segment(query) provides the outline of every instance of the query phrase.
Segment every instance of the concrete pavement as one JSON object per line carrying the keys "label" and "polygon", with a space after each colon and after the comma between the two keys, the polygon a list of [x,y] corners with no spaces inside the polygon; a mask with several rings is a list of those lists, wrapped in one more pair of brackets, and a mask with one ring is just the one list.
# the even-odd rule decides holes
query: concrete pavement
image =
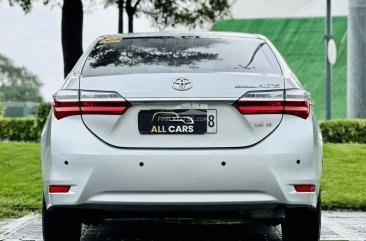
{"label": "concrete pavement", "polygon": [[[243,240],[254,241],[281,241],[281,237],[280,233],[276,228],[272,227],[249,225],[194,225],[167,223],[163,225],[156,223],[154,224],[135,221],[117,220],[108,220],[96,227],[84,227],[82,241],[102,241],[100,240],[118,241],[122,240],[127,241],[158,241],[163,240],[176,241],[191,241],[195,240],[204,241],[212,240],[229,241],[239,241]],[[366,240],[366,212],[323,212],[321,240],[338,240],[361,241]],[[19,219],[0,221],[0,241],[42,241],[41,219],[39,215],[29,215]]]}

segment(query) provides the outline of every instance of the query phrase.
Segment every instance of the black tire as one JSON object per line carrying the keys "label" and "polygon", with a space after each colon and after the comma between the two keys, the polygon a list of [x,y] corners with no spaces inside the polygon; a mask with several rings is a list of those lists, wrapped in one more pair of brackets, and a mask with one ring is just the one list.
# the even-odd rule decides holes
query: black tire
{"label": "black tire", "polygon": [[81,233],[81,228],[82,224],[79,218],[74,215],[70,212],[66,210],[47,210],[45,205],[45,201],[43,199],[42,215],[42,219],[43,237],[44,241],[80,241]]}
{"label": "black tire", "polygon": [[281,223],[282,235],[282,241],[320,241],[321,219],[321,198],[319,194],[318,204],[316,208],[297,208],[287,209],[285,215],[285,220]]}

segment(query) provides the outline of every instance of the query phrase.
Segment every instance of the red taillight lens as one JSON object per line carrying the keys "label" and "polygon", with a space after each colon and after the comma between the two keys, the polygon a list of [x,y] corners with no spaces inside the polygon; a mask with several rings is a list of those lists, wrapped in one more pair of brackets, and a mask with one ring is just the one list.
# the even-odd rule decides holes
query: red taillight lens
{"label": "red taillight lens", "polygon": [[294,187],[297,192],[315,192],[316,188],[315,189],[315,185],[295,185]]}
{"label": "red taillight lens", "polygon": [[49,192],[52,193],[65,193],[69,192],[70,188],[71,188],[70,186],[62,185],[53,185],[49,186]]}
{"label": "red taillight lens", "polygon": [[80,112],[78,90],[61,90],[55,94],[54,97],[54,101],[53,106],[54,110],[54,114],[57,119],[61,119],[68,116],[81,114],[80,113]]}
{"label": "red taillight lens", "polygon": [[130,105],[128,102],[124,101],[94,101],[96,102],[90,101],[82,101],[81,104],[81,110],[82,114],[91,114],[112,115],[122,115],[127,110]]}
{"label": "red taillight lens", "polygon": [[247,100],[243,100],[235,103],[234,104],[235,107],[239,110],[241,114],[273,114],[282,113],[283,109],[283,101],[259,101]]}
{"label": "red taillight lens", "polygon": [[299,101],[286,101],[284,109],[284,114],[292,115],[300,117],[306,120],[310,113],[310,101],[308,98],[307,100]]}
{"label": "red taillight lens", "polygon": [[68,116],[84,114],[85,115],[89,114],[108,115],[121,115],[132,105],[122,97],[116,92],[93,91],[89,91],[81,90],[80,92],[81,96],[79,100],[79,90],[60,90],[54,97],[54,114],[57,119],[61,119]]}
{"label": "red taillight lens", "polygon": [[239,111],[242,114],[250,115],[251,114],[283,114],[294,115],[305,119],[309,116],[310,110],[310,101],[308,93],[302,90],[294,89],[295,90],[277,91],[249,92],[233,104]]}
{"label": "red taillight lens", "polygon": [[61,119],[68,116],[81,114],[80,113],[79,101],[73,101],[63,102],[55,100],[54,103],[54,114],[57,119]]}

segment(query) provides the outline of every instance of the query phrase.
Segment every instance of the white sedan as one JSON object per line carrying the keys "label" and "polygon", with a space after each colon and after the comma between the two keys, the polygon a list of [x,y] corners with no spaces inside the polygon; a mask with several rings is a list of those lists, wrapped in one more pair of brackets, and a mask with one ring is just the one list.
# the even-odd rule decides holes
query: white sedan
{"label": "white sedan", "polygon": [[83,55],[67,78],[62,88],[54,96],[53,108],[42,133],[43,213],[44,241],[80,240],[81,223],[95,224],[106,218],[154,218],[158,217],[187,218],[227,218],[250,219],[274,225],[281,224],[284,241],[318,241],[320,226],[320,183],[322,164],[322,137],[312,111],[309,96],[274,46],[264,37],[259,35],[228,33],[189,33],[120,34],[99,37]]}

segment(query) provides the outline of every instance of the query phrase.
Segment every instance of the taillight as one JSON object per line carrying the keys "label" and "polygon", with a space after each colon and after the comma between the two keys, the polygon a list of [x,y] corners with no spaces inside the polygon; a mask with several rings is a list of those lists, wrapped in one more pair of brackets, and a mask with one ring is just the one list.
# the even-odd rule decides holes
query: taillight
{"label": "taillight", "polygon": [[282,113],[283,109],[283,104],[284,96],[283,91],[267,91],[263,92],[249,92],[233,104],[238,109],[241,114],[275,114]]}
{"label": "taillight", "polygon": [[81,114],[90,114],[113,115],[120,115],[124,114],[127,109],[132,105],[122,97],[116,92],[89,91],[82,90],[81,93],[80,103],[81,109]]}
{"label": "taillight", "polygon": [[249,92],[233,104],[238,110],[242,114],[248,115],[255,114],[285,114],[297,116],[305,119],[309,116],[310,110],[310,98],[309,94],[305,91],[298,89],[289,89],[291,90],[277,91],[269,91],[253,92]]}
{"label": "taillight", "polygon": [[286,90],[284,114],[292,115],[300,117],[306,120],[310,113],[310,106],[311,102],[310,101],[310,97],[309,93],[303,90],[298,89],[294,89],[292,90]]}
{"label": "taillight", "polygon": [[120,115],[124,114],[127,109],[132,105],[122,97],[116,92],[104,91],[91,91],[81,90],[79,95],[79,90],[61,90],[54,95],[54,114],[57,119],[61,119],[68,116],[84,114],[83,115],[91,114],[106,115]]}
{"label": "taillight", "polygon": [[80,113],[79,100],[78,90],[59,90],[54,96],[54,102],[53,106],[54,110],[54,114],[57,119],[61,119],[68,116],[81,114]]}

